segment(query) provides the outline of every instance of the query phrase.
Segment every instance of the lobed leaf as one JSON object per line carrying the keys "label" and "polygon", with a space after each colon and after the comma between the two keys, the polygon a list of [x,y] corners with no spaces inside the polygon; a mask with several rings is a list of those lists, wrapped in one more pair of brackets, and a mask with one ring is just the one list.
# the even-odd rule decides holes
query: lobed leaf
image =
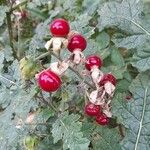
{"label": "lobed leaf", "polygon": [[131,101],[126,101],[125,98],[125,96],[121,94],[116,94],[118,95],[114,98],[113,107],[113,112],[115,116],[117,116],[120,121],[124,124],[127,129],[127,131],[125,139],[121,142],[122,146],[122,149],[126,150],[128,148],[136,150],[142,150],[140,149],[146,150],[150,149],[150,142],[149,138],[150,128],[150,118],[149,120],[150,113],[149,108],[150,110],[150,75],[148,71],[147,73],[138,75],[134,81],[133,79],[133,81],[129,89],[130,89],[130,91],[133,95],[133,99],[129,100]]}
{"label": "lobed leaf", "polygon": [[54,143],[56,143],[60,140],[62,139],[63,143],[63,148],[64,150],[68,149],[73,150],[88,150],[89,140],[83,137],[83,133],[81,131],[82,123],[78,121],[80,117],[79,115],[70,114],[69,116],[68,112],[65,112],[61,114],[60,115],[57,120],[56,120],[52,126],[52,135],[54,139]]}

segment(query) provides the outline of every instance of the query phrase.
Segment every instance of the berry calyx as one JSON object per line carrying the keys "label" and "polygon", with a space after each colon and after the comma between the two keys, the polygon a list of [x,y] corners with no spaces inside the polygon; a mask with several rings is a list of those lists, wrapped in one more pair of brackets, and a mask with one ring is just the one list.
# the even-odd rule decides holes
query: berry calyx
{"label": "berry calyx", "polygon": [[85,113],[89,116],[95,116],[100,113],[100,106],[99,105],[95,105],[91,103],[88,103],[85,107]]}
{"label": "berry calyx", "polygon": [[78,50],[83,51],[86,47],[87,43],[85,39],[82,35],[78,34],[73,35],[69,40],[68,47],[68,49],[71,53],[72,52],[76,50]]}
{"label": "berry calyx", "polygon": [[103,113],[99,114],[96,116],[96,122],[101,125],[104,126],[109,124],[110,119]]}
{"label": "berry calyx", "polygon": [[50,25],[50,30],[53,36],[58,37],[66,37],[68,34],[70,30],[70,27],[68,22],[64,19],[57,19],[53,20],[53,21]]}
{"label": "berry calyx", "polygon": [[99,83],[100,85],[101,86],[102,86],[108,82],[111,82],[115,87],[116,83],[116,78],[110,73],[106,74],[105,73]]}
{"label": "berry calyx", "polygon": [[102,62],[101,58],[95,55],[91,55],[87,57],[86,60],[85,65],[86,69],[90,71],[93,67],[101,68],[100,67],[102,66]]}
{"label": "berry calyx", "polygon": [[61,85],[61,81],[58,75],[53,72],[50,70],[46,70],[42,71],[41,73],[39,73],[38,77],[37,81],[38,79],[38,83],[41,89],[47,92],[53,92],[59,89]]}

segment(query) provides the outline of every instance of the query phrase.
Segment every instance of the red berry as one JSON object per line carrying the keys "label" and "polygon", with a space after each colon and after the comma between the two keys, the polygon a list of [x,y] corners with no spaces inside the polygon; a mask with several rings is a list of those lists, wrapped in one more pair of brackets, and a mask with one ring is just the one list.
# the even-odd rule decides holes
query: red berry
{"label": "red berry", "polygon": [[104,126],[104,125],[108,125],[109,123],[109,119],[105,114],[101,113],[102,114],[98,114],[96,117],[96,122],[101,125]]}
{"label": "red berry", "polygon": [[86,105],[85,108],[85,113],[89,116],[95,116],[100,113],[100,106],[99,105],[95,105],[91,103],[90,103]]}
{"label": "red berry", "polygon": [[50,25],[50,30],[53,36],[59,37],[63,37],[67,36],[70,30],[70,28],[69,24],[66,20],[62,19],[57,19],[53,20],[53,21]]}
{"label": "red berry", "polygon": [[86,60],[85,65],[86,69],[90,71],[94,66],[97,66],[99,69],[102,65],[102,62],[101,58],[95,55],[91,55],[87,57]]}
{"label": "red berry", "polygon": [[58,75],[53,72],[50,70],[46,70],[42,72],[39,74],[38,81],[38,83],[41,89],[47,92],[53,92],[57,90],[59,87],[60,89],[61,81]]}
{"label": "red berry", "polygon": [[82,51],[86,48],[87,43],[85,39],[82,35],[78,34],[76,34],[72,36],[69,40],[68,46],[68,50],[72,52],[76,49],[78,49]]}
{"label": "red berry", "polygon": [[110,82],[115,86],[116,84],[116,79],[113,75],[109,73],[110,74],[104,74],[99,84],[101,85],[99,86],[103,86],[105,83]]}

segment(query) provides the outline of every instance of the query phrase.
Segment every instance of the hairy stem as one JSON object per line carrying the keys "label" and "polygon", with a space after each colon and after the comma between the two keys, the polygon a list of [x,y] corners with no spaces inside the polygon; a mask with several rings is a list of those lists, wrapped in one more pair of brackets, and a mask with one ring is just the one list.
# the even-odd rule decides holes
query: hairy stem
{"label": "hairy stem", "polygon": [[[74,67],[69,66],[69,69],[75,73],[81,80],[84,80],[84,83],[88,85],[91,89],[95,89],[95,87],[87,81],[85,80],[84,79],[78,71],[73,68]],[[58,60],[63,61],[62,59],[53,52],[51,51],[47,51],[49,52],[44,53],[36,58],[35,57],[35,61],[39,61],[38,60],[43,58],[51,54],[53,56],[57,58]]]}

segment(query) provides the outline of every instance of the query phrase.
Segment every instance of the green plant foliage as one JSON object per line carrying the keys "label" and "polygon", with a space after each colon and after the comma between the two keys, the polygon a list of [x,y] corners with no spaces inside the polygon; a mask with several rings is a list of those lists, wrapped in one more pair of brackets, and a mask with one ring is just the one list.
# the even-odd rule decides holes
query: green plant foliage
{"label": "green plant foliage", "polygon": [[95,134],[92,142],[93,146],[93,149],[96,150],[100,148],[100,149],[105,150],[105,149],[112,150],[112,149],[117,150],[121,150],[121,146],[119,144],[119,139],[120,141],[119,137],[120,138],[118,133],[117,130],[118,129],[111,129],[99,127],[98,127],[94,130]]}
{"label": "green plant foliage", "polygon": [[102,9],[98,11],[99,15],[100,15],[98,27],[100,31],[101,30],[105,27],[115,26],[130,33],[144,33],[147,31],[144,31],[142,27],[139,24],[141,20],[140,20],[139,16],[142,10],[142,6],[140,1],[132,0],[124,0],[120,3],[118,2],[114,2],[106,3]]}
{"label": "green plant foliage", "polygon": [[150,52],[149,45],[149,41],[146,41],[148,42],[143,45],[137,48],[137,52],[133,55],[133,64],[132,62],[133,66],[134,66],[141,72],[143,72],[149,70],[150,70]]}
{"label": "green plant foliage", "polygon": [[[0,150],[123,150],[150,150],[150,140],[149,136],[150,130],[150,109],[149,105],[150,101],[150,10],[150,0],[51,0],[21,0],[19,5],[13,0],[8,1],[4,0],[0,0]],[[80,33],[87,39],[87,46],[83,53],[85,57],[92,54],[99,55],[103,61],[101,71],[105,73],[111,73],[117,78],[117,84],[111,106],[113,116],[110,120],[109,126],[101,126],[97,124],[94,117],[89,117],[85,115],[84,108],[88,101],[87,90],[90,94],[94,85],[91,79],[90,73],[86,71],[84,63],[78,66],[74,65],[71,70],[69,69],[60,77],[62,82],[61,88],[57,92],[49,93],[45,92],[40,89],[35,75],[44,69],[49,67],[50,63],[58,61],[54,54],[46,53],[45,44],[50,40],[52,36],[49,29],[50,24],[54,18],[63,18],[68,20],[71,29]],[[72,54],[66,48],[62,48],[60,58],[63,60],[67,59]]]}
{"label": "green plant foliage", "polygon": [[147,74],[141,74],[137,76],[135,80],[133,80],[133,81],[129,89],[130,89],[130,91],[133,95],[133,100],[129,101],[125,100],[125,98],[122,94],[118,94],[114,99],[114,103],[113,108],[114,115],[118,117],[120,121],[124,124],[127,129],[127,133],[126,137],[122,142],[122,147],[123,149],[127,149],[129,147],[136,150],[139,149],[145,149],[145,150],[150,148],[149,143],[149,111],[150,91],[150,77],[149,73],[145,73]]}
{"label": "green plant foliage", "polygon": [[88,149],[89,141],[88,139],[84,138],[82,133],[81,130],[81,126],[82,126],[81,122],[78,121],[80,117],[79,115],[73,115],[75,114],[68,115],[68,112],[63,112],[58,118],[53,125],[52,134],[52,135],[54,138],[54,143],[55,143],[62,139],[63,141],[63,149],[65,150],[69,148],[71,150],[75,150],[77,149],[82,150],[86,150]]}
{"label": "green plant foliage", "polygon": [[0,15],[1,13],[0,20],[0,26],[3,25],[5,17],[6,17],[6,12],[10,9],[6,6],[0,6]]}
{"label": "green plant foliage", "polygon": [[[3,113],[0,114],[1,126],[0,133],[0,148],[5,150],[6,144],[9,149],[10,149],[18,145],[19,142],[21,142],[21,139],[19,138],[23,138],[28,132],[29,128],[25,126],[27,116],[31,109],[34,110],[36,110],[37,106],[38,106],[36,101],[33,98],[35,91],[34,89],[29,92],[27,92],[17,89],[18,90],[10,91],[6,91],[1,94],[1,99],[5,100],[3,103],[1,107],[4,109]],[[4,103],[5,101],[5,105]],[[7,109],[6,107],[7,105]]]}

